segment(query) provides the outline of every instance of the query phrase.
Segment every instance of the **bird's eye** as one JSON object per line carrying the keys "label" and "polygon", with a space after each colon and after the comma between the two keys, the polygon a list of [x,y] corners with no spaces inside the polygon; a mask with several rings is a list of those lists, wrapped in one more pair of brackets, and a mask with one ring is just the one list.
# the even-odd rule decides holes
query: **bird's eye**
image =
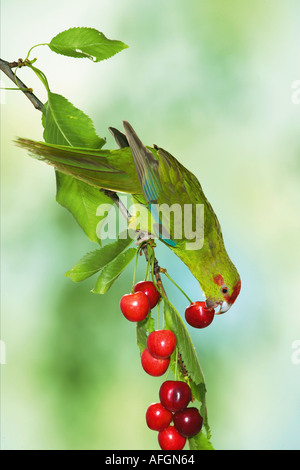
{"label": "bird's eye", "polygon": [[228,287],[224,285],[224,286],[221,287],[221,290],[222,294],[227,294],[228,292]]}

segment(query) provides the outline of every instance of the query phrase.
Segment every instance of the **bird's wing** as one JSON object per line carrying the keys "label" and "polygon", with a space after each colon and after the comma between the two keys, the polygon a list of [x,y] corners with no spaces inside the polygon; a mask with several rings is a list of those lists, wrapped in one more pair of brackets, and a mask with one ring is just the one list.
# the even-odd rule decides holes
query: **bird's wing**
{"label": "bird's wing", "polygon": [[21,147],[29,151],[30,155],[47,163],[63,173],[67,174],[94,186],[111,190],[133,194],[141,194],[141,190],[134,166],[130,149],[128,147],[117,150],[111,150],[89,149],[50,144],[21,138],[17,138],[16,144]]}
{"label": "bird's wing", "polygon": [[[174,204],[178,204],[178,208],[181,212],[181,203],[185,200],[189,201],[184,181],[183,175],[181,174],[179,164],[176,166],[176,159],[171,160],[168,153],[157,147],[152,151],[143,144],[130,124],[125,120],[123,124],[127,140],[131,149],[136,170],[142,191],[145,197],[151,212],[156,222],[156,231],[161,239],[169,245],[173,247],[177,245],[173,236],[175,231],[174,220],[172,223],[169,208]],[[161,212],[162,204],[167,205]]]}

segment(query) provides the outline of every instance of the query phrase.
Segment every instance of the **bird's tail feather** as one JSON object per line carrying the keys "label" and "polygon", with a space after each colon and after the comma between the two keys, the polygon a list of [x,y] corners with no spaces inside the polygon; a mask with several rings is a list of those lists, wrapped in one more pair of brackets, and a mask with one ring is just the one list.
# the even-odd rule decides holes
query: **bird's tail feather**
{"label": "bird's tail feather", "polygon": [[109,130],[113,136],[117,144],[120,149],[122,148],[129,147],[129,143],[125,134],[124,134],[117,129],[112,127],[109,127]]}

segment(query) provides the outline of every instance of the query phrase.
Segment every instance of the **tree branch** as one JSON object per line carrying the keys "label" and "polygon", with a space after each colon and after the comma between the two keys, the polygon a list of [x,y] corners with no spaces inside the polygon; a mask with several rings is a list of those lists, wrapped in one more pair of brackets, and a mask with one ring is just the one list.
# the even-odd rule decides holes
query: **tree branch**
{"label": "tree branch", "polygon": [[33,93],[14,73],[11,69],[19,65],[19,62],[12,62],[10,63],[1,59],[0,60],[0,70],[12,81],[18,86],[19,86],[21,90],[33,105],[38,110],[42,111],[44,105],[43,104]]}

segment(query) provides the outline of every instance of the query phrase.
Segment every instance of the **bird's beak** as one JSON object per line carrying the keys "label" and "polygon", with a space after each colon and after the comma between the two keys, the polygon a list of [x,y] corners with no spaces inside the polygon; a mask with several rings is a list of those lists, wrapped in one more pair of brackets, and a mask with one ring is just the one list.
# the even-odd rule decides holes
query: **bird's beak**
{"label": "bird's beak", "polygon": [[207,298],[205,302],[207,309],[211,309],[216,307],[218,304],[215,302],[216,301],[209,298]]}
{"label": "bird's beak", "polygon": [[224,300],[221,304],[221,308],[220,309],[217,313],[218,314],[222,314],[226,312],[230,309],[231,305],[232,304],[230,304],[225,301]]}

